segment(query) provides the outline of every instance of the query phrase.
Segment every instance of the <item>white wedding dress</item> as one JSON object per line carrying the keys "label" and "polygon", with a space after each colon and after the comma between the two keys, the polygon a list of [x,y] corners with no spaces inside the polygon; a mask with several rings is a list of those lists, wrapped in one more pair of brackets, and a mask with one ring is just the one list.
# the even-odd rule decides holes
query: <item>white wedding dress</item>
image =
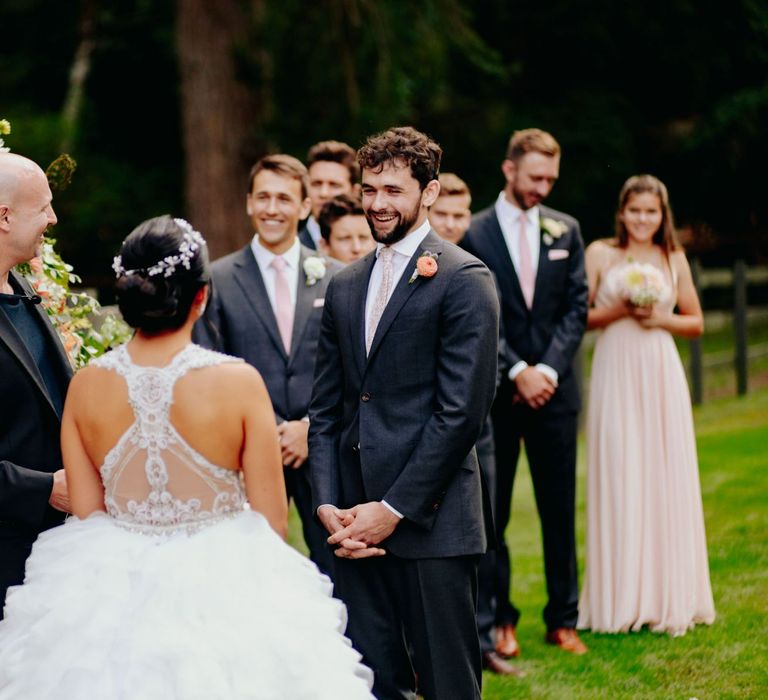
{"label": "white wedding dress", "polygon": [[342,603],[331,597],[331,584],[310,561],[284,543],[261,514],[248,509],[240,473],[212,465],[181,438],[169,419],[174,383],[190,370],[236,360],[190,344],[164,368],[134,366],[124,345],[92,363],[117,372],[125,379],[136,420],[107,456],[101,469],[107,513],[98,512],[82,520],[74,518],[40,536],[28,561],[24,585],[10,589],[0,630],[0,700],[240,700],[354,699],[371,697],[372,674],[343,635],[347,613]]}

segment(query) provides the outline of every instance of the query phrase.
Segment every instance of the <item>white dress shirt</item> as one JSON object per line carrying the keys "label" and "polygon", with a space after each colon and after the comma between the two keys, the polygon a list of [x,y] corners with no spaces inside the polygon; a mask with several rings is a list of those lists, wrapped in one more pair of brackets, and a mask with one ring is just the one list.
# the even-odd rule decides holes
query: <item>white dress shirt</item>
{"label": "white dress shirt", "polygon": [[[393,278],[387,301],[391,298],[393,292],[405,271],[409,261],[430,231],[432,226],[426,219],[423,224],[396,243],[390,246],[394,253],[392,260],[393,266]],[[365,309],[365,336],[367,339],[369,332],[369,321],[372,308],[382,281],[383,267],[379,260],[379,253],[385,245],[381,243],[377,243],[376,255],[377,259],[373,267],[368,286]],[[409,276],[414,270],[408,270]]]}
{"label": "white dress shirt", "polygon": [[[271,264],[277,256],[260,244],[258,234],[252,239],[251,247],[262,276],[273,312],[277,318],[275,295],[275,279],[276,271]],[[297,237],[291,247],[281,255],[286,264],[284,272],[287,278],[293,308],[295,309],[298,283],[301,248]]]}
{"label": "white dress shirt", "polygon": [[[519,279],[520,271],[519,267],[520,261],[519,251],[520,219],[521,215],[525,217],[525,232],[531,255],[531,260],[534,272],[534,280],[537,273],[541,245],[539,208],[535,206],[525,212],[508,200],[503,190],[498,196],[495,206],[495,210],[504,239],[516,272]],[[558,381],[558,372],[551,367],[539,362],[535,367],[557,385]],[[529,366],[527,362],[520,360],[509,371],[508,376],[511,381]]]}

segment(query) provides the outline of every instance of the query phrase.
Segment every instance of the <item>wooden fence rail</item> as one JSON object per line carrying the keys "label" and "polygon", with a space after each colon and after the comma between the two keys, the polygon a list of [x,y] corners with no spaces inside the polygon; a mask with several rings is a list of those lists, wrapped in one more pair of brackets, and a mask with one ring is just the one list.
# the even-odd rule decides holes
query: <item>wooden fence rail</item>
{"label": "wooden fence rail", "polygon": [[734,351],[718,353],[703,358],[701,338],[690,340],[690,371],[692,400],[694,404],[701,404],[703,400],[703,370],[708,367],[721,366],[733,361],[736,374],[736,388],[739,395],[746,394],[748,387],[748,360],[768,355],[768,344],[748,345],[747,307],[749,286],[765,285],[768,281],[768,266],[748,268],[743,260],[737,260],[732,269],[710,269],[704,270],[696,258],[691,265],[695,285],[700,298],[703,290],[710,288],[733,288],[733,298]]}

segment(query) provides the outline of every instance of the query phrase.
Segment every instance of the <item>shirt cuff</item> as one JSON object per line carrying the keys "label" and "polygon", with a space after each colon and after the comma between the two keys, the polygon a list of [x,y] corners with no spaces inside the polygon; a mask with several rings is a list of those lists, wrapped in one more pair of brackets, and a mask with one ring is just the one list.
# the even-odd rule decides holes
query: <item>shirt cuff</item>
{"label": "shirt cuff", "polygon": [[516,363],[508,372],[508,377],[510,381],[514,381],[517,376],[525,369],[529,366],[527,362],[521,360]]}
{"label": "shirt cuff", "polygon": [[394,514],[400,519],[402,520],[404,517],[402,513],[401,513],[385,501],[383,500],[380,502],[390,511]]}
{"label": "shirt cuff", "polygon": [[535,364],[535,368],[551,380],[552,380],[555,386],[558,386],[558,372],[551,367],[547,365],[542,363]]}

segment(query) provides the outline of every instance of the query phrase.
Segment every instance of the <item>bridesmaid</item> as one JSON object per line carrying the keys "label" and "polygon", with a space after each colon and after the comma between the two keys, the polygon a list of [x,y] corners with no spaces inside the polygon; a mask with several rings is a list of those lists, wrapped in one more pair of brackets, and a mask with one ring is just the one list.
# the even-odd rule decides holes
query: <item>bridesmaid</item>
{"label": "bridesmaid", "polygon": [[[600,632],[625,632],[647,626],[653,631],[681,635],[697,623],[712,623],[715,615],[710,583],[691,404],[684,370],[672,336],[697,337],[703,332],[702,312],[685,254],[677,243],[666,186],[652,175],[630,177],[621,190],[616,218],[616,238],[593,242],[586,251],[590,306],[587,327],[602,330],[594,350],[587,425],[588,468],[586,576],[580,602],[578,627]],[[640,307],[627,301],[628,272],[641,267],[655,280],[655,300]]]}

